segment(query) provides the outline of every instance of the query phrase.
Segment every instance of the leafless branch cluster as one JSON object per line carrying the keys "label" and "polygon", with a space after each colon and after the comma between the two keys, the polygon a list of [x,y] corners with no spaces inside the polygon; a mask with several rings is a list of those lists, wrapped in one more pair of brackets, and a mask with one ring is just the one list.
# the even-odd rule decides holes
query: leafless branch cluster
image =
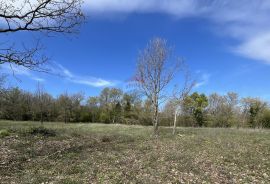
{"label": "leafless branch cluster", "polygon": [[23,48],[19,50],[14,48],[14,46],[10,46],[9,48],[4,49],[0,49],[0,65],[6,63],[10,65],[10,66],[12,70],[12,65],[22,66],[26,68],[31,70],[43,72],[47,71],[45,67],[42,66],[48,62],[48,58],[46,56],[42,55],[39,54],[39,51],[42,50],[42,46],[41,46],[38,41],[35,46],[32,48],[28,48],[24,46],[23,47]]}
{"label": "leafless branch cluster", "polygon": [[173,99],[176,103],[176,105],[181,105],[182,101],[187,97],[196,84],[196,82],[192,77],[190,74],[189,70],[185,68],[183,71],[184,73],[184,82],[182,86],[182,88],[178,88],[178,86],[175,86],[175,88],[173,92],[173,96],[172,97]]}
{"label": "leafless branch cluster", "polygon": [[173,132],[173,136],[176,132],[177,122],[177,118],[179,114],[182,107],[184,101],[191,91],[196,84],[195,79],[194,81],[190,74],[188,69],[187,68],[183,68],[184,74],[184,83],[182,87],[182,88],[179,89],[177,86],[175,87],[172,98],[174,109],[174,121]]}
{"label": "leafless branch cluster", "polygon": [[5,33],[21,31],[43,31],[48,33],[52,32],[71,33],[75,32],[78,25],[79,25],[84,21],[84,17],[81,11],[81,0],[10,0],[12,1],[0,0],[0,20],[1,22],[0,33]]}
{"label": "leafless branch cluster", "polygon": [[140,54],[137,63],[137,70],[134,79],[135,82],[141,89],[150,100],[154,101],[157,96],[159,99],[165,96],[165,94],[162,94],[165,88],[182,66],[182,60],[178,58],[172,58],[172,48],[169,47],[166,40],[160,38],[156,38],[151,40],[147,46]]}
{"label": "leafless branch cluster", "polygon": [[[61,33],[76,33],[79,25],[84,22],[84,16],[81,11],[81,6],[82,0],[0,0],[0,33],[11,33],[24,31],[37,32],[41,32],[46,34]],[[39,42],[32,48],[27,48],[23,46],[23,49],[18,49],[14,44],[11,46],[5,46],[5,48],[0,48],[0,64],[8,63],[22,66],[32,70],[42,71],[46,71],[46,69],[44,70],[43,66],[48,60],[48,58],[39,54],[39,52],[42,48]]]}
{"label": "leafless branch cluster", "polygon": [[151,102],[153,109],[154,114],[153,115],[153,122],[155,135],[158,130],[158,123],[159,105],[164,98],[165,100],[166,94],[165,88],[171,81],[177,72],[178,72],[182,65],[182,60],[178,59],[174,59],[172,56],[172,49],[167,45],[167,41],[163,39],[159,38],[154,38],[156,39],[151,40],[147,46],[140,54],[137,63],[137,70],[135,75],[134,80],[138,87],[148,98]]}

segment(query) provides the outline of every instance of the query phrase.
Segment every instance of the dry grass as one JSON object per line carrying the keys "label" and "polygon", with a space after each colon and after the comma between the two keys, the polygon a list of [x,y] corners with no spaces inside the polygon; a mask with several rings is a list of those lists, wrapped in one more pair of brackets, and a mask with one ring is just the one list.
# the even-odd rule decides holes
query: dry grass
{"label": "dry grass", "polygon": [[45,129],[36,129],[40,123],[14,122],[1,121],[0,130],[8,133],[0,137],[0,183],[69,183],[151,183],[266,183],[270,183],[270,130],[233,129],[179,128],[177,136],[171,136],[171,130],[167,128],[162,128],[158,139],[151,137],[152,127],[91,124],[75,124],[45,123]]}

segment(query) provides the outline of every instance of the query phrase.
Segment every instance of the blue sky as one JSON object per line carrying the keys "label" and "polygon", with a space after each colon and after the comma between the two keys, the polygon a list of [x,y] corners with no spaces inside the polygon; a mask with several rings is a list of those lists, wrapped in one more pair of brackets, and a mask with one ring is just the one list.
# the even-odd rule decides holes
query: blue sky
{"label": "blue sky", "polygon": [[[97,95],[105,86],[125,88],[126,83],[134,73],[139,50],[143,49],[149,40],[154,37],[161,37],[167,39],[169,44],[174,46],[175,55],[183,57],[191,70],[193,77],[197,79],[198,84],[195,90],[209,94],[215,92],[223,94],[230,91],[238,92],[242,96],[257,96],[270,101],[270,87],[269,83],[270,69],[270,1],[250,0],[221,0],[217,1],[213,0],[147,0],[86,0],[83,9],[87,17],[87,23],[83,25],[78,35],[59,35],[52,37],[45,37],[41,34],[29,33],[18,33],[14,35],[2,35],[0,39],[10,42],[27,42],[30,47],[33,40],[38,37],[46,48],[45,53],[50,56],[54,71],[62,75],[61,77],[47,74],[31,72],[21,68],[15,69],[15,75],[20,81],[10,75],[8,85],[15,85],[27,90],[34,91],[38,81],[42,83],[47,91],[56,96],[61,93],[67,91],[71,93],[83,91],[88,96]],[[181,76],[179,75],[172,83],[181,85]],[[10,73],[8,66],[2,66],[2,72]]]}

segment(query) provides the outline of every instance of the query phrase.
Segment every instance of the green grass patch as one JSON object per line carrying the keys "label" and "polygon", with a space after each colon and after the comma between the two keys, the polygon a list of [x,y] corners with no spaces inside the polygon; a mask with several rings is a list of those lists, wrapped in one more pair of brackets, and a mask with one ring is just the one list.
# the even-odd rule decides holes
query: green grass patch
{"label": "green grass patch", "polygon": [[10,136],[0,136],[0,179],[1,183],[77,183],[193,183],[270,183],[270,130],[207,128],[178,128],[176,137],[171,135],[171,128],[162,127],[158,139],[152,136],[152,127],[118,125],[86,124],[44,123],[42,128],[38,122],[16,122],[0,121],[0,130],[8,130]]}
{"label": "green grass patch", "polygon": [[5,137],[10,135],[10,132],[9,131],[5,129],[1,129],[0,132],[0,137]]}

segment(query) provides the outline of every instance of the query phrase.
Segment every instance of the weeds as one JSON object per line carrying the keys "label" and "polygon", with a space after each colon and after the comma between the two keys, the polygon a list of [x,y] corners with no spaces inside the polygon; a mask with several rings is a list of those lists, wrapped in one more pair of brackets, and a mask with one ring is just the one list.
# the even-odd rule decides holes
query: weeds
{"label": "weeds", "polygon": [[49,137],[53,137],[56,136],[56,131],[52,129],[50,129],[43,127],[34,127],[30,129],[28,133],[31,135],[37,135]]}
{"label": "weeds", "polygon": [[[239,129],[179,128],[177,136],[172,136],[169,128],[161,128],[159,139],[151,139],[152,131],[151,127],[90,124],[65,124],[48,123],[40,128],[37,123],[0,122],[0,130],[14,129],[10,136],[0,137],[0,183],[53,183],[57,184],[64,183],[151,183],[157,184],[162,183],[269,183],[270,179],[269,173],[270,163],[269,157],[270,149],[270,130],[259,131],[248,129]],[[19,132],[28,132],[23,135]]]}

